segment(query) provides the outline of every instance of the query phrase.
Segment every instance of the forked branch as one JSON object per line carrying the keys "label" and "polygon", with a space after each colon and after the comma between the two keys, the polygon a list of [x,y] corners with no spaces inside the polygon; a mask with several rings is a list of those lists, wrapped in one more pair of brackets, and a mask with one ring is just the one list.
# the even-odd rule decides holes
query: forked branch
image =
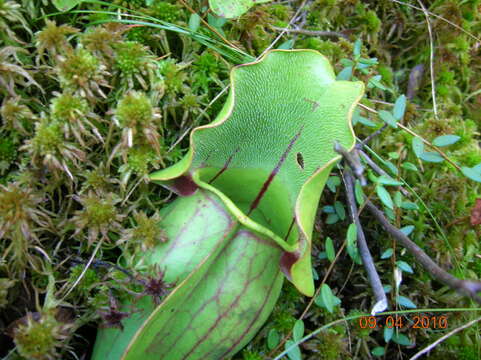
{"label": "forked branch", "polygon": [[[438,265],[417,245],[412,241],[400,230],[391,224],[382,211],[375,206],[371,201],[366,199],[363,206],[372,214],[385,230],[413,255],[416,261],[434,278],[440,281],[460,293],[468,296],[477,302],[481,304],[481,281],[473,280],[462,280],[452,275],[443,269]],[[338,144],[336,144],[333,149],[343,156],[347,165],[354,168],[353,173],[357,178],[360,172],[356,165],[355,156]]]}

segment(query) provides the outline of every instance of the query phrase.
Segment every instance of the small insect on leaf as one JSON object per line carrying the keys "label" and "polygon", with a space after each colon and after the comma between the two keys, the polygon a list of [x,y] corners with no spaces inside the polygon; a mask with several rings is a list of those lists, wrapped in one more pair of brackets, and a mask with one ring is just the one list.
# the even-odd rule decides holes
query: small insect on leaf
{"label": "small insect on leaf", "polygon": [[296,160],[297,158],[297,163],[302,170],[304,170],[304,160],[302,155],[299,151],[297,154]]}

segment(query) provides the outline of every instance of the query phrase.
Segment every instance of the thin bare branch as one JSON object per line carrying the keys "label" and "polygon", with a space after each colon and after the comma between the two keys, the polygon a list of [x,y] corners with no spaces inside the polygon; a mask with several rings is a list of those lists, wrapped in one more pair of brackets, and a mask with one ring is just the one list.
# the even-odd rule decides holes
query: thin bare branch
{"label": "thin bare branch", "polygon": [[390,223],[381,210],[378,209],[371,201],[367,200],[364,205],[369,211],[378,221],[389,234],[393,237],[404,247],[411,252],[417,262],[421,264],[424,268],[431,276],[447,285],[462,294],[470,297],[481,304],[481,296],[477,294],[481,291],[481,282],[473,280],[465,280],[459,279],[450,274],[434,262],[421,248],[408,238],[405,234]]}
{"label": "thin bare branch", "polygon": [[374,264],[374,261],[368,247],[364,232],[359,217],[354,191],[354,178],[350,169],[348,168],[343,171],[342,176],[345,184],[348,207],[348,210],[351,218],[357,229],[357,243],[359,251],[367,276],[375,297],[375,302],[371,311],[371,315],[384,311],[388,305],[388,301],[384,291],[384,289]]}

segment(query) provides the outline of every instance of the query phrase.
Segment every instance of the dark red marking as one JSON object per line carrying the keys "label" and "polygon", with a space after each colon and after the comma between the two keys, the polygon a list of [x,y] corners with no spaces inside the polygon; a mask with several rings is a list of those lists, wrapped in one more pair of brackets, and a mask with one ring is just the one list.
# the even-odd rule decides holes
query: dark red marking
{"label": "dark red marking", "polygon": [[312,111],[314,111],[318,108],[320,104],[316,101],[306,98],[303,98],[303,100],[311,104],[312,106]]}
{"label": "dark red marking", "polygon": [[280,262],[280,266],[281,270],[287,278],[289,280],[291,280],[291,273],[290,273],[292,265],[300,258],[300,254],[296,251],[297,252],[284,252],[281,257]]}
{"label": "dark red marking", "polygon": [[194,194],[198,187],[189,175],[185,175],[178,178],[174,179],[173,183],[171,186],[172,191],[176,193],[181,196],[188,196]]}
{"label": "dark red marking", "polygon": [[223,167],[209,182],[209,184],[210,184],[218,178],[222,173],[228,169],[228,167],[234,156],[239,150],[239,148],[237,148],[233,154],[229,157]]}
{"label": "dark red marking", "polygon": [[285,161],[294,144],[297,140],[302,132],[303,126],[302,126],[298,133],[293,137],[285,150],[276,166],[267,179],[264,183],[262,187],[257,196],[251,205],[248,214],[249,216],[253,210],[257,207],[260,201],[265,194],[270,184],[273,180],[275,176],[279,172],[280,168]]}
{"label": "dark red marking", "polygon": [[291,232],[296,219],[295,216],[294,216],[292,220],[287,233],[284,239],[284,240],[288,241],[287,240]]}

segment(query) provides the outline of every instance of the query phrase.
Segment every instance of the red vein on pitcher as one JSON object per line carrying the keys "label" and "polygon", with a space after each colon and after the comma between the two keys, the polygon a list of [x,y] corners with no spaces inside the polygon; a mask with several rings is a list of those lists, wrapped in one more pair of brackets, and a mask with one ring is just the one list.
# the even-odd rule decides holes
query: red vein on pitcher
{"label": "red vein on pitcher", "polygon": [[237,148],[234,153],[229,157],[223,167],[209,182],[210,185],[213,181],[214,181],[225,171],[226,171],[235,154],[239,151],[239,148]]}
{"label": "red vein on pitcher", "polygon": [[252,203],[250,207],[249,211],[247,215],[250,215],[253,210],[258,206],[260,201],[265,194],[270,184],[279,171],[281,166],[285,161],[294,144],[298,139],[303,129],[302,125],[299,131],[291,140],[286,149],[282,155],[276,166],[267,179],[264,183],[256,198]]}

